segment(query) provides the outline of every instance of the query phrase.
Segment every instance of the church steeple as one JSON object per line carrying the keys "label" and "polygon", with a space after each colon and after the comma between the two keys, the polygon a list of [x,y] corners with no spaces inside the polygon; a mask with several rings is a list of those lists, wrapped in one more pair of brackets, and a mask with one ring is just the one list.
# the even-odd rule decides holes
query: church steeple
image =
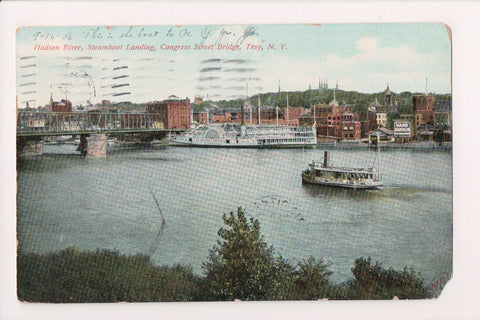
{"label": "church steeple", "polygon": [[385,99],[384,101],[386,106],[391,106],[392,104],[392,92],[390,91],[388,83],[387,82],[387,87],[385,91]]}

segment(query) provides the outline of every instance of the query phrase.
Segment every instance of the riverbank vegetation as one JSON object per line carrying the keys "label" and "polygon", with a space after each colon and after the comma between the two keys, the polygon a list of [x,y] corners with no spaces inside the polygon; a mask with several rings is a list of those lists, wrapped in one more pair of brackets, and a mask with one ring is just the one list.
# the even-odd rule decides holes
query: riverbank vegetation
{"label": "riverbank vegetation", "polygon": [[42,255],[34,254],[19,254],[17,258],[17,289],[18,299],[22,301],[63,303],[70,302],[121,302],[194,301],[231,301],[237,299],[244,301],[265,300],[313,300],[322,299],[345,300],[368,299],[424,299],[432,296],[421,277],[412,269],[405,268],[402,272],[384,268],[380,262],[372,263],[371,258],[360,258],[355,261],[352,270],[353,277],[341,284],[333,283],[330,279],[329,263],[312,257],[294,265],[276,252],[274,248],[266,243],[261,234],[258,220],[248,219],[245,211],[240,207],[236,212],[231,212],[223,217],[225,226],[218,231],[219,239],[210,251],[207,260],[203,265],[204,276],[197,276],[189,266],[158,266],[152,263],[147,255],[126,256],[115,250],[82,251],[74,248],[67,248],[59,252]]}

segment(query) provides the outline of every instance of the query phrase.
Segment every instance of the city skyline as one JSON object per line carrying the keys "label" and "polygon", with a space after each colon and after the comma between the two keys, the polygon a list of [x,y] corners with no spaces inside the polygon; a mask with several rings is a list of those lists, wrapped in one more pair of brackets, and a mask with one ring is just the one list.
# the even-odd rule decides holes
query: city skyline
{"label": "city skyline", "polygon": [[316,25],[240,25],[100,27],[42,27],[20,28],[17,33],[17,50],[16,61],[18,106],[43,106],[49,102],[51,92],[56,100],[67,98],[75,105],[100,102],[106,99],[115,102],[129,101],[137,103],[164,99],[171,95],[193,98],[197,96],[214,100],[241,98],[245,96],[247,83],[249,96],[259,93],[282,91],[303,91],[309,88],[316,89],[327,80],[330,89],[337,85],[343,90],[370,93],[383,91],[388,84],[393,92],[416,92],[451,93],[451,46],[448,29],[444,24],[436,23],[409,24],[338,24]]}

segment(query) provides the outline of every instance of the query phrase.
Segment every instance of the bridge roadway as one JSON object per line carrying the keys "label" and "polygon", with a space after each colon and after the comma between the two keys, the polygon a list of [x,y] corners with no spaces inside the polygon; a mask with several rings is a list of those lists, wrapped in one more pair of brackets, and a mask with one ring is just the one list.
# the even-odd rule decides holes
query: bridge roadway
{"label": "bridge roadway", "polygon": [[166,128],[160,114],[140,113],[111,113],[77,112],[47,112],[23,111],[17,111],[17,125],[16,129],[17,143],[17,155],[24,155],[28,153],[35,154],[41,154],[43,149],[42,146],[42,140],[47,136],[79,135],[81,141],[78,149],[83,156],[94,157],[106,157],[106,135],[140,134],[143,141],[151,141],[155,135],[163,137],[168,133],[185,131],[185,129],[170,128]]}
{"label": "bridge roadway", "polygon": [[103,133],[101,134],[115,133],[182,132],[186,129],[166,128],[160,114],[138,113],[103,113],[81,112],[46,112],[18,111],[16,133],[17,137],[33,137],[52,136]]}

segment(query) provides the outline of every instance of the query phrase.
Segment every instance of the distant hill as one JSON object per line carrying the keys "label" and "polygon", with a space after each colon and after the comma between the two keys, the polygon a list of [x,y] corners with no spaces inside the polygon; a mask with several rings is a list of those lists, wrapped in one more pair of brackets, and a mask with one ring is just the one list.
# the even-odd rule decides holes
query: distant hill
{"label": "distant hill", "polygon": [[[384,91],[376,93],[362,93],[354,91],[349,91],[329,89],[312,89],[312,90],[288,92],[288,103],[290,107],[299,107],[308,108],[315,104],[327,104],[334,100],[334,90],[335,92],[335,98],[339,104],[346,104],[355,105],[357,112],[364,112],[372,104],[377,100],[381,106],[384,100]],[[287,92],[271,92],[249,97],[250,103],[254,106],[258,106],[258,96],[260,96],[261,105],[268,106],[277,106],[282,109],[287,107]],[[406,92],[396,93],[392,92],[392,98],[393,102],[398,104],[398,109],[400,114],[412,113],[412,96],[425,93],[416,93]],[[240,108],[245,99],[237,99],[234,100],[206,101],[199,105],[195,105],[194,109],[202,109],[213,104],[219,108]],[[451,94],[440,94],[435,96],[435,100],[451,100]]]}
{"label": "distant hill", "polygon": [[[354,91],[349,91],[329,89],[312,89],[312,90],[288,92],[288,103],[290,107],[299,107],[308,108],[315,104],[327,104],[333,101],[335,92],[335,98],[339,104],[356,105],[356,112],[365,112],[369,106],[377,100],[381,106],[384,100],[384,91],[376,93],[362,93]],[[258,106],[258,98],[260,95],[260,102],[262,106],[277,106],[282,109],[286,108],[287,102],[287,92],[271,92],[258,95],[250,96],[249,101],[254,106]],[[244,103],[244,99],[229,100],[205,101],[200,104],[191,104],[195,112],[202,110],[216,108],[222,109],[227,108],[240,108]],[[413,93],[409,92],[404,92],[398,93],[392,92],[392,101],[398,104],[398,108],[399,114],[408,114],[412,113],[412,95],[425,94],[417,92]],[[138,108],[145,107],[148,103],[121,103],[112,106],[112,109]],[[435,94],[435,100],[451,100],[451,94]]]}

